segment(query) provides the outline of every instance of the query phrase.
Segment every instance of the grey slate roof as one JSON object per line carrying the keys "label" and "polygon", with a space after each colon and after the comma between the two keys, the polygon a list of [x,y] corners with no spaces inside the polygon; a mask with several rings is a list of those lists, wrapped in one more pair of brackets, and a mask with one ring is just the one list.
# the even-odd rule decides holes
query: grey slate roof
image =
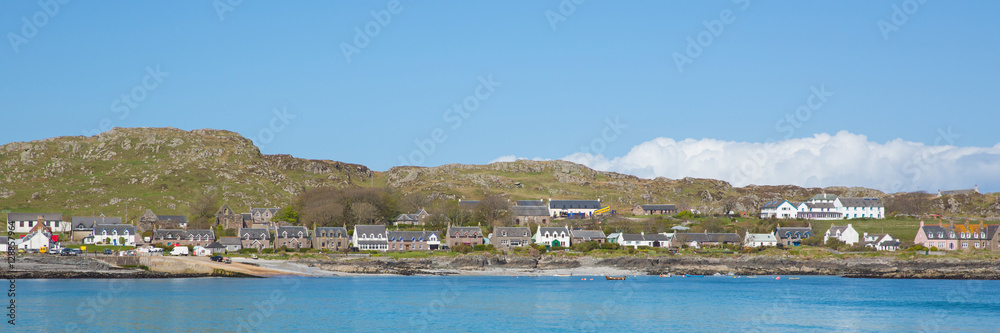
{"label": "grey slate roof", "polygon": [[251,207],[250,212],[251,215],[255,214],[259,212],[262,214],[266,211],[270,211],[272,215],[276,214],[278,210],[278,208],[252,208]]}
{"label": "grey slate roof", "polygon": [[303,226],[279,226],[276,230],[276,238],[309,238],[309,230]]}
{"label": "grey slate roof", "polygon": [[221,243],[217,241],[205,246],[205,248],[212,249],[224,249],[225,247],[225,245],[221,244]]}
{"label": "grey slate roof", "polygon": [[819,209],[825,208],[829,208],[831,209],[836,208],[834,204],[829,202],[815,203],[811,203],[807,202],[806,205],[810,208],[821,208]]}
{"label": "grey slate roof", "polygon": [[270,233],[268,229],[264,228],[241,228],[239,232],[238,236],[243,239],[268,240],[270,239]]}
{"label": "grey slate roof", "polygon": [[570,232],[567,228],[563,227],[540,227],[537,231],[541,234],[547,233],[546,232],[551,234],[556,233],[556,234],[561,233],[565,233],[568,238],[571,234]]}
{"label": "grey slate roof", "polygon": [[239,237],[222,237],[218,240],[218,244],[219,243],[226,246],[237,246],[242,245],[242,244]]}
{"label": "grey slate roof", "polygon": [[810,198],[810,200],[827,200],[832,201],[838,198],[838,196],[833,194],[817,194]]}
{"label": "grey slate roof", "polygon": [[694,241],[701,243],[711,242],[718,243],[722,243],[726,242],[733,243],[738,243],[742,242],[742,238],[737,233],[676,233],[674,236],[675,241],[682,243],[686,243]]}
{"label": "grey slate roof", "polygon": [[459,207],[463,209],[473,209],[478,205],[479,201],[471,200],[463,200],[459,201]]}
{"label": "grey slate roof", "polygon": [[586,240],[599,239],[603,239],[607,236],[602,232],[604,231],[597,230],[571,230],[572,238],[580,238]]}
{"label": "grey slate roof", "polygon": [[419,220],[417,216],[417,214],[400,214],[393,220],[396,222],[415,222]]}
{"label": "grey slate roof", "polygon": [[640,205],[643,210],[676,210],[676,206],[672,204],[649,204],[645,205]]}
{"label": "grey slate roof", "polygon": [[812,229],[808,227],[780,227],[775,230],[775,235],[780,238],[807,238],[813,235]]}
{"label": "grey slate roof", "polygon": [[38,221],[40,215],[43,217],[45,221],[63,221],[63,217],[61,213],[7,213],[7,221]]}
{"label": "grey slate roof", "polygon": [[475,237],[482,237],[482,230],[478,227],[450,227],[448,231],[449,236],[454,235],[457,233],[459,234],[459,237],[473,237],[474,234],[478,236]]}
{"label": "grey slate roof", "polygon": [[348,233],[345,227],[317,227],[314,233],[313,237],[322,237],[329,238],[344,237],[348,237]]}
{"label": "grey slate roof", "polygon": [[122,217],[84,217],[72,216],[72,230],[93,230],[95,224],[122,224]]}
{"label": "grey slate roof", "polygon": [[548,207],[544,206],[513,206],[513,215],[518,216],[551,216],[550,212]]}
{"label": "grey slate roof", "polygon": [[427,241],[433,235],[438,233],[435,231],[388,231],[388,241],[394,241],[398,240],[401,241]]}
{"label": "grey slate roof", "polygon": [[762,206],[762,209],[772,208],[776,208],[786,200],[777,200],[775,201],[771,201]]}
{"label": "grey slate roof", "polygon": [[129,235],[135,235],[135,226],[127,224],[99,224],[94,226],[94,235],[103,235],[105,231],[108,235],[113,235],[116,231],[118,235],[123,235],[127,231]]}
{"label": "grey slate roof", "polygon": [[379,234],[386,235],[386,229],[385,225],[355,225],[355,232],[361,234]]}
{"label": "grey slate roof", "polygon": [[[494,237],[530,237],[531,235],[530,229],[525,227],[495,227],[493,233]],[[506,232],[506,236],[503,236],[503,232]]]}
{"label": "grey slate roof", "polygon": [[841,234],[847,230],[847,226],[841,226],[831,225],[828,231],[831,234],[835,234],[839,231]]}
{"label": "grey slate roof", "polygon": [[187,220],[186,216],[176,215],[157,215],[157,220],[162,222],[163,221],[171,221],[176,222],[182,224],[186,224]]}
{"label": "grey slate roof", "polygon": [[550,200],[549,205],[550,209],[600,209],[600,200]]}
{"label": "grey slate roof", "polygon": [[841,204],[846,207],[883,207],[881,200],[877,198],[840,198]]}
{"label": "grey slate roof", "polygon": [[546,206],[546,204],[541,200],[517,200],[515,203],[516,206]]}

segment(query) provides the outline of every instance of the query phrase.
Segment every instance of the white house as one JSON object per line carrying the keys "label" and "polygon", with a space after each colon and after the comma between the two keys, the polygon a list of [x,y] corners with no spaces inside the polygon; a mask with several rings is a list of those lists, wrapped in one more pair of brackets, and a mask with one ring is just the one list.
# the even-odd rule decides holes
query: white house
{"label": "white house", "polygon": [[601,204],[600,200],[553,200],[549,199],[549,213],[556,217],[566,217],[571,215],[569,214],[581,214],[585,217],[589,217],[597,210],[601,208]]}
{"label": "white house", "polygon": [[847,224],[846,226],[841,226],[831,225],[824,235],[824,244],[826,244],[828,239],[832,239],[831,238],[839,240],[849,245],[853,245],[859,242],[859,233],[853,228],[851,224]]}
{"label": "white house", "polygon": [[368,250],[372,250],[386,252],[389,248],[388,238],[386,229],[384,225],[356,225],[351,239],[353,246],[363,251]]}
{"label": "white house", "polygon": [[104,244],[120,246],[135,246],[136,236],[135,226],[127,224],[108,224],[106,225],[98,224],[94,226],[93,242],[103,242]]}
{"label": "white house", "polygon": [[744,238],[743,243],[745,247],[777,246],[778,241],[774,234],[754,234],[747,232]]}
{"label": "white house", "polygon": [[645,234],[643,231],[639,234],[616,234],[619,236],[615,242],[620,243],[620,246],[637,248],[641,246],[664,248],[670,247],[674,233]]}
{"label": "white house", "polygon": [[15,233],[27,233],[31,232],[32,228],[38,224],[42,224],[47,227],[53,232],[68,232],[72,230],[72,223],[68,221],[63,221],[63,217],[61,213],[7,213],[7,229],[13,224]]}
{"label": "white house", "polygon": [[52,241],[52,235],[50,229],[43,224],[36,224],[29,232],[29,233],[19,240],[16,245],[18,249],[31,250],[36,250],[42,248],[42,247],[51,248],[55,245]]}
{"label": "white house", "polygon": [[760,217],[763,219],[768,218],[781,218],[783,219],[796,218],[798,208],[796,203],[793,203],[786,200],[781,200],[777,201],[771,201],[764,205],[761,209]]}
{"label": "white house", "polygon": [[568,227],[543,227],[539,226],[534,237],[535,244],[549,245],[553,247],[559,246],[566,247],[570,246],[571,233]]}
{"label": "white house", "polygon": [[884,206],[879,198],[845,198],[830,194],[817,194],[807,201],[801,203],[784,200],[771,201],[763,206],[760,213],[760,218],[776,218],[789,219],[798,218],[814,220],[832,220],[862,218],[885,219]]}
{"label": "white house", "polygon": [[896,251],[901,243],[898,239],[894,239],[890,234],[872,234],[864,233],[861,238],[862,244],[866,247],[871,247],[878,251]]}

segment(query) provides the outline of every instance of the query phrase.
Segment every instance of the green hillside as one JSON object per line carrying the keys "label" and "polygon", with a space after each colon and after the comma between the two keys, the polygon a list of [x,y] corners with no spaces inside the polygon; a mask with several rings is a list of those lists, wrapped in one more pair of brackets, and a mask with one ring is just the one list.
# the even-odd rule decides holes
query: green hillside
{"label": "green hillside", "polygon": [[916,215],[935,214],[972,218],[1000,219],[1000,194],[966,194],[939,198],[925,193],[886,194],[873,189],[840,187],[806,188],[794,186],[758,186],[734,187],[723,181],[708,179],[642,179],[629,175],[598,171],[566,161],[522,161],[475,165],[452,164],[436,167],[396,167],[384,172],[374,172],[362,165],[325,160],[307,160],[284,155],[263,155],[251,141],[233,132],[209,129],[188,131],[171,128],[116,128],[93,137],[61,137],[29,142],[13,142],[0,147],[0,209],[18,212],[60,212],[67,215],[91,215],[124,216],[127,204],[130,218],[134,218],[147,208],[161,215],[190,215],[196,202],[207,197],[217,204],[227,203],[238,212],[245,212],[250,207],[284,207],[294,202],[306,189],[322,187],[341,188],[347,186],[389,188],[394,194],[424,196],[429,200],[480,199],[489,194],[501,195],[510,199],[599,199],[624,215],[636,204],[659,203],[677,204],[680,210],[694,210],[709,214],[731,211],[753,215],[768,201],[782,199],[801,201],[821,192],[844,196],[867,196],[884,198],[888,212]]}

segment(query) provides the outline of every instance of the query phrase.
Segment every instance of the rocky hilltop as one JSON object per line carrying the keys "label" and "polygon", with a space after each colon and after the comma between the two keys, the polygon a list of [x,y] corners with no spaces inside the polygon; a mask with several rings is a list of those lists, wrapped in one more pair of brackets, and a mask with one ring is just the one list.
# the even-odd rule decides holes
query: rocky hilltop
{"label": "rocky hilltop", "polygon": [[264,155],[250,140],[230,131],[205,129],[189,131],[172,128],[117,128],[95,136],[67,136],[29,142],[15,142],[0,146],[0,209],[31,212],[52,211],[66,214],[123,216],[127,204],[133,217],[147,208],[159,214],[190,214],[192,203],[208,194],[239,212],[251,207],[285,207],[307,188],[384,185],[399,194],[421,194],[433,199],[479,199],[488,194],[499,194],[514,199],[599,199],[619,210],[627,210],[636,203],[670,203],[707,213],[729,211],[754,213],[766,202],[779,199],[804,200],[818,193],[884,198],[888,212],[896,211],[909,214],[933,213],[985,218],[1000,217],[1000,194],[964,194],[940,198],[924,193],[904,193],[888,194],[872,189],[853,187],[804,188],[796,186],[759,186],[735,187],[724,181],[709,179],[643,179],[629,175],[594,170],[582,165],[563,161],[521,161],[474,165],[449,164],[437,167],[398,166],[384,172],[375,172],[362,165],[326,160],[308,160],[285,155]]}

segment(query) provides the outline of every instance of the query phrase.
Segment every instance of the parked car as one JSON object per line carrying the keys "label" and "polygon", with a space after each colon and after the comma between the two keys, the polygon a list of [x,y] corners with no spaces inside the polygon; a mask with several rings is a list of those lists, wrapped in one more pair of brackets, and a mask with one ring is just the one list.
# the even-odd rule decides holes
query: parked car
{"label": "parked car", "polygon": [[232,262],[231,258],[227,258],[229,257],[225,258],[224,258],[223,262],[226,264],[231,264]]}
{"label": "parked car", "polygon": [[221,256],[215,255],[217,256],[211,256],[210,259],[211,261],[222,262],[224,258]]}
{"label": "parked car", "polygon": [[72,256],[77,256],[81,254],[82,252],[82,250],[78,249],[69,249],[71,250],[70,252]]}
{"label": "parked car", "polygon": [[258,259],[258,256],[256,254],[252,254],[251,257],[251,259]]}
{"label": "parked car", "polygon": [[63,248],[63,249],[59,251],[59,255],[62,256],[72,256],[73,254],[73,253],[72,249],[68,248]]}

